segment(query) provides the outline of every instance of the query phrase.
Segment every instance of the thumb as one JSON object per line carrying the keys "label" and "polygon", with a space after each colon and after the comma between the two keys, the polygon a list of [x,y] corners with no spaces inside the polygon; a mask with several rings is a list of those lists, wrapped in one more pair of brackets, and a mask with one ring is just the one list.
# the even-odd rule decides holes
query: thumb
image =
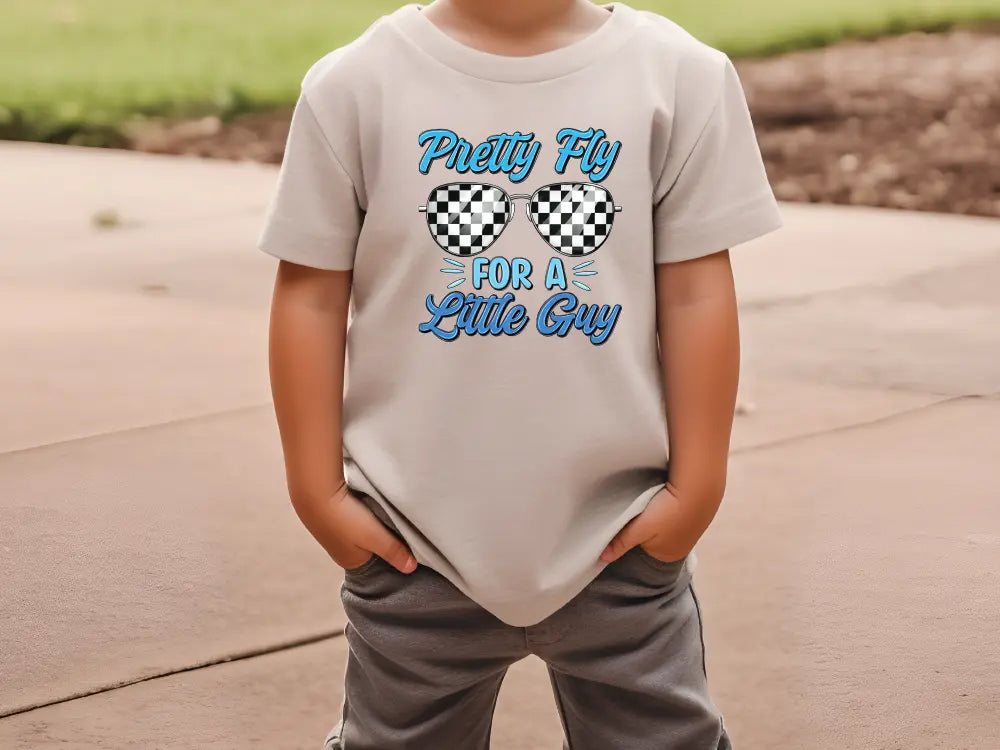
{"label": "thumb", "polygon": [[612,562],[643,541],[649,536],[644,527],[643,513],[632,519],[618,532],[601,553],[600,559],[606,562]]}
{"label": "thumb", "polygon": [[411,573],[416,569],[417,563],[409,548],[378,519],[373,515],[371,519],[371,527],[366,534],[370,540],[367,545],[370,550],[385,560],[391,565],[404,573]]}

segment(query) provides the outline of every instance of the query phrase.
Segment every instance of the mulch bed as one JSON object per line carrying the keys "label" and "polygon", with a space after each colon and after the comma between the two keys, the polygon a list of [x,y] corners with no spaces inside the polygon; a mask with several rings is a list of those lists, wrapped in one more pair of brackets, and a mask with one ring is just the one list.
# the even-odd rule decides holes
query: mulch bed
{"label": "mulch bed", "polygon": [[[763,60],[744,60],[737,63],[749,100],[769,175],[780,200],[864,205],[1000,217],[1000,32],[960,30],[941,34],[911,34],[870,41],[849,41],[820,50],[797,52]],[[276,163],[281,160],[290,111],[244,115],[226,123],[212,117],[192,121],[147,123],[130,131],[131,148],[146,151]]]}

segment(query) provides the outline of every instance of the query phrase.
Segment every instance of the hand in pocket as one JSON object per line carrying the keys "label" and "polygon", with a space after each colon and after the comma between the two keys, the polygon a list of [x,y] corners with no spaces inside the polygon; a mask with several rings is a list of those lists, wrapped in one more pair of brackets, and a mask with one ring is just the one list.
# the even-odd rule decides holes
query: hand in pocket
{"label": "hand in pocket", "polygon": [[366,563],[374,553],[403,573],[410,573],[418,567],[416,561],[408,547],[344,485],[331,497],[315,506],[305,507],[295,506],[302,522],[336,563],[345,569],[356,568]]}
{"label": "hand in pocket", "polygon": [[697,508],[691,507],[682,500],[669,483],[652,498],[641,513],[629,521],[607,545],[600,558],[607,562],[612,562],[633,547],[639,546],[653,558],[666,563],[679,561],[690,553],[707,526]]}

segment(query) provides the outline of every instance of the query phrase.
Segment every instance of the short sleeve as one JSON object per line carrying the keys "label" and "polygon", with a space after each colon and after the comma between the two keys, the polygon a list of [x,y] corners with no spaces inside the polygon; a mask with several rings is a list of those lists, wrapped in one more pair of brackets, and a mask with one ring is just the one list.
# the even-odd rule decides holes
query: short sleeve
{"label": "short sleeve", "polygon": [[328,270],[348,270],[352,268],[363,215],[352,179],[335,153],[304,93],[296,103],[276,186],[257,245],[259,249],[273,256],[298,264]]}
{"label": "short sleeve", "polygon": [[782,219],[767,177],[744,93],[734,64],[726,57],[721,88],[717,85],[712,87],[717,92],[710,113],[702,128],[688,128],[687,143],[673,144],[657,184],[654,196],[654,258],[656,263],[683,261],[722,251],[780,228]]}

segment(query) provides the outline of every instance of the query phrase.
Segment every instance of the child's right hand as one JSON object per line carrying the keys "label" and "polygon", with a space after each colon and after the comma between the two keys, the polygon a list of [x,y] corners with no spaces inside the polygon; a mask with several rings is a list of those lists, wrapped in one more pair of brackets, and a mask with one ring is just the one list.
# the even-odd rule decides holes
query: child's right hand
{"label": "child's right hand", "polygon": [[328,519],[329,538],[321,542],[336,563],[345,569],[363,566],[375,553],[403,573],[409,573],[416,569],[417,563],[407,546],[345,486],[331,498],[325,515]]}

